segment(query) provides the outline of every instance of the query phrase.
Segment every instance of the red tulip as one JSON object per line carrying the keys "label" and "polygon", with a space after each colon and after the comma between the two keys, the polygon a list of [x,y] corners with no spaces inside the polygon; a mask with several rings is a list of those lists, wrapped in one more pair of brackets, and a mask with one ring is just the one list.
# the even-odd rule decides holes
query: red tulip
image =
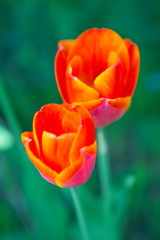
{"label": "red tulip", "polygon": [[92,118],[87,110],[82,106],[78,106],[72,107],[68,104],[64,104],[60,105],[56,104],[49,104],[41,108],[41,110],[35,114],[33,121],[33,132],[24,132],[21,136],[22,142],[26,149],[28,156],[40,173],[44,179],[53,184],[55,184],[61,187],[74,187],[85,183],[89,178],[93,170],[95,163],[97,147],[95,139],[95,127]]}
{"label": "red tulip", "polygon": [[118,119],[126,112],[130,105],[132,96],[136,86],[139,70],[140,59],[138,47],[128,39],[123,39],[114,31],[107,29],[98,29],[94,28],[84,32],[75,40],[64,40],[59,42],[58,49],[59,49],[56,55],[55,66],[56,79],[60,93],[64,102],[70,103],[74,105],[81,104],[85,106],[90,112],[93,118],[96,127],[104,126]]}

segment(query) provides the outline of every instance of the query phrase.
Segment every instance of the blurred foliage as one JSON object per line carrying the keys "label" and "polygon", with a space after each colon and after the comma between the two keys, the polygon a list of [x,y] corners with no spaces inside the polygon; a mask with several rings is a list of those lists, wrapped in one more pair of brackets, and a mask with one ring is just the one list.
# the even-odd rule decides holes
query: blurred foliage
{"label": "blurred foliage", "polygon": [[67,240],[80,239],[79,231],[72,201],[68,189],[61,189],[44,181],[27,157],[20,141],[20,132],[32,129],[33,114],[43,105],[52,102],[61,103],[61,99],[57,90],[54,74],[54,60],[58,41],[62,39],[74,39],[83,31],[92,27],[104,27],[113,29],[124,38],[129,38],[139,46],[141,57],[141,67],[138,83],[131,108],[123,118],[107,127],[105,132],[108,136],[111,164],[112,179],[114,187],[114,203],[117,210],[117,217],[113,214],[107,219],[102,218],[101,205],[99,197],[99,183],[97,171],[97,165],[89,181],[85,185],[78,187],[78,193],[81,199],[86,216],[88,229],[91,234],[91,239],[144,240],[160,240],[159,220],[160,216],[160,176],[159,172],[160,150],[159,144],[160,132],[160,42],[160,1],[156,0],[148,1],[140,0],[130,1],[124,0],[118,1],[92,0],[49,0],[0,0],[0,121],[0,239],[4,240],[53,239]]}

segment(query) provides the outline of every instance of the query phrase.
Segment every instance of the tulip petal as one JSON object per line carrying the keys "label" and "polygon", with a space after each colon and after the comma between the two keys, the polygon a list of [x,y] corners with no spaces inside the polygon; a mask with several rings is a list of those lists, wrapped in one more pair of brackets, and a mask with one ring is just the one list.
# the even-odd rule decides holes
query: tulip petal
{"label": "tulip petal", "polygon": [[90,110],[96,107],[102,103],[103,102],[103,98],[97,98],[99,99],[84,102],[80,103],[82,102],[75,102],[71,104],[74,106],[83,104],[84,107],[88,110]]}
{"label": "tulip petal", "polygon": [[70,160],[69,157],[72,144],[76,136],[76,133],[69,133],[65,134],[60,135],[62,136],[57,137],[57,162],[59,166],[63,169],[67,168],[70,164]]}
{"label": "tulip petal", "polygon": [[92,145],[85,147],[81,148],[80,151],[81,152],[79,160],[75,159],[75,162],[71,163],[74,164],[70,166],[64,170],[57,176],[55,180],[57,184],[58,185],[62,187],[73,187],[84,184],[89,178],[94,168],[96,156],[97,146],[95,141]]}
{"label": "tulip petal", "polygon": [[37,112],[34,116],[33,121],[33,136],[35,143],[36,148],[38,153],[39,153],[39,157],[41,154],[41,148],[42,146],[41,147],[42,142],[41,144],[42,135],[44,128],[44,123],[42,117],[41,112]]}
{"label": "tulip petal", "polygon": [[48,104],[44,106],[40,109],[41,114],[44,124],[44,129],[45,131],[53,133],[57,136],[63,133],[64,133],[63,127],[62,125],[62,121],[65,115],[66,113],[67,115],[67,109],[64,107],[57,104]]}
{"label": "tulip petal", "polygon": [[84,65],[83,70],[88,76],[92,81],[102,72],[106,70],[105,69],[109,67],[110,61],[108,63],[107,61],[110,52],[116,52],[119,59],[122,64],[123,69],[124,79],[127,77],[129,68],[129,57],[127,48],[122,38],[115,32],[109,29],[98,29],[94,28],[88,30],[83,33],[76,39],[74,44],[70,50],[68,54],[67,60],[67,64],[70,64],[69,63],[73,57],[77,55],[81,57],[83,59],[83,63]]}
{"label": "tulip petal", "polygon": [[33,133],[31,132],[25,131],[27,132],[22,133],[21,135],[21,139],[22,143],[24,146],[25,147],[28,142],[33,139]]}
{"label": "tulip petal", "polygon": [[55,182],[55,178],[57,175],[57,173],[51,169],[51,168],[47,166],[37,157],[36,148],[32,139],[31,141],[27,143],[26,147],[26,151],[29,158],[38,170],[44,179],[49,182],[53,184],[57,184]]}
{"label": "tulip petal", "polygon": [[130,60],[130,69],[128,79],[126,86],[125,95],[128,96],[132,96],[134,92],[136,85],[138,77],[140,64],[140,55],[139,50],[136,44],[132,43],[129,39],[124,39],[124,41],[128,49]]}
{"label": "tulip petal", "polygon": [[108,55],[108,60],[107,58],[108,66],[115,65],[121,62],[120,61],[118,54],[114,51],[110,51]]}
{"label": "tulip petal", "polygon": [[67,111],[67,112],[62,120],[62,126],[64,130],[64,132],[77,132],[80,124],[81,119],[81,115],[80,117],[79,113],[75,112],[72,108],[72,112],[71,110],[69,111]]}
{"label": "tulip petal", "polygon": [[119,119],[128,109],[130,105],[131,101],[131,97],[124,97],[126,98],[122,98],[110,99],[104,98],[102,104],[101,104],[89,111],[92,116],[94,123],[96,127],[102,127],[107,125]]}
{"label": "tulip petal", "polygon": [[57,140],[56,135],[53,134],[45,131],[43,131],[42,140],[42,146],[43,156],[43,160],[44,164],[45,164],[50,167],[50,168],[58,173],[63,169],[58,165],[57,160],[56,154],[57,150]]}
{"label": "tulip petal", "polygon": [[68,101],[68,94],[66,88],[66,84],[64,80],[65,79],[66,67],[67,67],[66,62],[67,57],[69,49],[73,46],[74,40],[62,40],[64,41],[60,41],[58,45],[59,50],[56,55],[55,62],[55,72],[58,88],[59,91],[63,100],[64,101]]}
{"label": "tulip petal", "polygon": [[71,133],[63,134],[57,137],[54,134],[50,133],[44,131],[43,134],[42,139],[42,143],[44,162],[45,164],[58,173],[59,173],[70,164],[69,159],[69,157],[71,146],[76,134],[75,133]]}
{"label": "tulip petal", "polygon": [[59,40],[58,46],[58,50],[62,50],[66,52],[67,53],[68,53],[70,49],[74,44],[75,40],[61,40],[60,42]]}
{"label": "tulip petal", "polygon": [[[83,144],[84,147],[84,145],[86,146],[90,145],[94,142],[95,138],[95,128],[93,120],[90,114],[85,108],[84,106],[78,106],[78,105],[74,107],[75,111],[79,113],[81,117],[81,123],[79,129],[79,131],[77,133],[77,138],[79,138],[79,143],[80,144],[84,143]],[[82,138],[86,138],[86,140],[83,140],[82,143],[80,143],[81,142],[80,140],[81,136]],[[79,146],[80,149],[82,146]]]}
{"label": "tulip petal", "polygon": [[77,61],[77,59],[75,56],[71,61],[67,68],[66,74],[67,82],[67,87],[69,102],[82,102],[90,100],[98,99],[99,97],[99,93],[91,87],[88,86],[77,78],[76,76],[73,76],[73,70],[72,65],[76,65],[74,63],[74,61]]}
{"label": "tulip petal", "polygon": [[111,99],[119,97],[122,95],[121,76],[121,69],[120,64],[115,64],[117,65],[113,65],[108,68],[95,79],[94,84],[96,90],[99,91],[100,95],[101,96],[107,98],[111,98]]}

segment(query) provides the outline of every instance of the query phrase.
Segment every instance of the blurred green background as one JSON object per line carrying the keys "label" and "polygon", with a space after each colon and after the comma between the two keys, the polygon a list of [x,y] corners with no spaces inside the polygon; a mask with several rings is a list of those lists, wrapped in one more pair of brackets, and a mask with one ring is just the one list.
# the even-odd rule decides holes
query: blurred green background
{"label": "blurred green background", "polygon": [[87,220],[87,227],[92,239],[122,240],[160,240],[160,147],[159,143],[160,135],[160,1],[156,0],[149,1],[139,0],[132,1],[124,0],[115,0],[111,1],[101,0],[56,0],[52,1],[34,0],[0,0],[0,142],[0,240],[50,239],[68,240],[81,239],[73,204],[70,194],[68,189],[61,189],[48,183],[43,179],[27,157],[20,141],[20,133],[27,130],[31,131],[33,115],[43,105],[54,102],[61,103],[61,99],[57,90],[54,74],[54,60],[58,41],[62,39],[75,39],[80,33],[89,28],[94,27],[100,28],[104,27],[112,29],[119,33],[122,38],[129,38],[139,46],[141,58],[141,63],[139,79],[131,107],[124,117],[106,128],[106,133],[108,138],[109,152],[111,163],[111,173],[113,188],[113,199],[117,214],[110,216],[107,220],[103,219],[100,199],[99,180],[97,170],[97,164],[90,180],[84,185],[77,188]]}

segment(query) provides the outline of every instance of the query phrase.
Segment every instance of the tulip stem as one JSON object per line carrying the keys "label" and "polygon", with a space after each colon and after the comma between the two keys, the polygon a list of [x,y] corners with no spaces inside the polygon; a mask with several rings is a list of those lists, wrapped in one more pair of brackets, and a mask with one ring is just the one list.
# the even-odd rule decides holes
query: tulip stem
{"label": "tulip stem", "polygon": [[107,140],[106,138],[104,129],[100,128],[98,128],[97,131],[97,135],[98,153],[98,159],[99,177],[101,190],[103,205],[104,214],[110,210],[111,200],[111,193],[110,174],[110,168],[109,164],[108,147]]}
{"label": "tulip stem", "polygon": [[81,230],[82,238],[84,240],[89,240],[87,229],[85,224],[84,217],[82,213],[82,211],[79,200],[77,194],[77,193],[75,188],[70,188],[71,190],[71,192],[75,208],[77,217],[78,219],[79,225]]}

